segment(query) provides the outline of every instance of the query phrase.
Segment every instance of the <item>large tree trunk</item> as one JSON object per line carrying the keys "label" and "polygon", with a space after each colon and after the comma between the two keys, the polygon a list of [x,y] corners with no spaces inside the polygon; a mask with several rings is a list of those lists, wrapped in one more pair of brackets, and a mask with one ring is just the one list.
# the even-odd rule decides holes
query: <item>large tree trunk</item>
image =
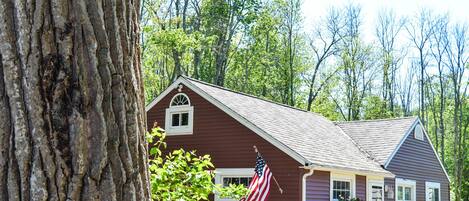
{"label": "large tree trunk", "polygon": [[149,191],[147,165],[147,151],[144,126],[145,118],[138,41],[139,34],[138,21],[139,1],[105,0],[97,1],[75,0],[39,0],[35,1],[17,0],[0,0],[0,187],[0,200],[149,200]]}

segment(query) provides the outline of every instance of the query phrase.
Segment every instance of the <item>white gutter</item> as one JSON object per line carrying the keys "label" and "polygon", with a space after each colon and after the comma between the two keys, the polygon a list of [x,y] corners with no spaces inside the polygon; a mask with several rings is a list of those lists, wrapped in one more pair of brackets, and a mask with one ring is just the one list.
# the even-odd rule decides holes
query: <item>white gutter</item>
{"label": "white gutter", "polygon": [[367,171],[353,170],[346,168],[341,168],[323,167],[315,165],[310,165],[306,164],[308,165],[298,167],[305,170],[309,170],[309,172],[305,173],[302,178],[302,201],[306,201],[306,190],[307,192],[306,185],[306,181],[309,176],[313,175],[314,171],[315,170],[333,172],[346,172],[352,174],[362,174],[366,176],[376,176],[386,178],[393,178],[396,176],[390,172],[386,173],[382,173]]}
{"label": "white gutter", "polygon": [[347,168],[336,167],[328,166],[308,165],[310,166],[300,166],[300,168],[307,169],[312,169],[314,168],[316,170],[334,172],[344,172],[352,174],[357,174],[369,176],[377,176],[391,178],[395,178],[395,175],[390,172],[386,171],[387,172],[378,172],[372,171],[362,170]]}
{"label": "white gutter", "polygon": [[309,172],[304,174],[302,178],[302,201],[306,201],[306,181],[307,177],[311,176],[314,172],[314,169],[312,168],[304,168],[306,169],[304,170],[309,169]]}

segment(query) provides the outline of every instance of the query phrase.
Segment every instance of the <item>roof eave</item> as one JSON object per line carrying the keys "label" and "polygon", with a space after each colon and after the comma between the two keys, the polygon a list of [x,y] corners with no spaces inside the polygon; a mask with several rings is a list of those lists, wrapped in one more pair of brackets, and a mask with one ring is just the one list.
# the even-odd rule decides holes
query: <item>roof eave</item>
{"label": "roof eave", "polygon": [[395,178],[394,174],[386,170],[380,171],[366,170],[353,168],[336,166],[319,164],[311,164],[307,166],[301,166],[301,168],[307,169],[311,169],[316,170],[334,172],[334,171],[347,172],[361,175],[372,176],[376,176],[390,178]]}

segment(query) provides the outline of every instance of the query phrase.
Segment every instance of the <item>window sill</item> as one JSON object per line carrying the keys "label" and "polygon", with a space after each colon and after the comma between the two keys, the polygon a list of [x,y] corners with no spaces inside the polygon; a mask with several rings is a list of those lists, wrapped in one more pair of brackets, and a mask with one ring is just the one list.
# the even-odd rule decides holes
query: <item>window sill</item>
{"label": "window sill", "polygon": [[191,131],[167,131],[166,129],[166,136],[171,136],[186,135],[191,135],[194,133]]}

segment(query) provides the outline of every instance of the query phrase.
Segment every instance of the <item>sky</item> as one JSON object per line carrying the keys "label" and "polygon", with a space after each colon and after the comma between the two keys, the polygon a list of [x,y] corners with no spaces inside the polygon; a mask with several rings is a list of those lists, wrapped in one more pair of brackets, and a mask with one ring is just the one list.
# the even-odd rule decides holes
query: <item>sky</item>
{"label": "sky", "polygon": [[440,13],[449,13],[450,21],[455,22],[459,21],[464,22],[464,21],[469,23],[469,0],[357,0],[353,1],[349,0],[303,0],[302,12],[304,18],[303,29],[308,32],[312,30],[312,24],[320,18],[320,17],[325,15],[331,6],[335,6],[342,7],[350,2],[361,5],[362,9],[363,31],[363,39],[368,42],[373,41],[377,16],[379,12],[385,9],[392,9],[396,14],[396,16],[406,16],[410,17],[414,16],[420,9],[425,8],[435,11],[435,14]]}

